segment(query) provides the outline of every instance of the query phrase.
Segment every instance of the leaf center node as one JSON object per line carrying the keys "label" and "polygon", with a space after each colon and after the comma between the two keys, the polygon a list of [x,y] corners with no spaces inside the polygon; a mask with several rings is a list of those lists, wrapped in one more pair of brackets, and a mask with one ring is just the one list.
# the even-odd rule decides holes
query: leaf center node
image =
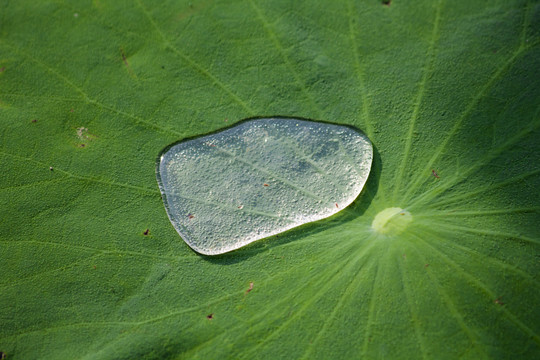
{"label": "leaf center node", "polygon": [[413,218],[410,212],[401,208],[397,207],[391,207],[383,210],[376,215],[372,223],[372,229],[380,234],[392,235],[396,235],[404,231]]}

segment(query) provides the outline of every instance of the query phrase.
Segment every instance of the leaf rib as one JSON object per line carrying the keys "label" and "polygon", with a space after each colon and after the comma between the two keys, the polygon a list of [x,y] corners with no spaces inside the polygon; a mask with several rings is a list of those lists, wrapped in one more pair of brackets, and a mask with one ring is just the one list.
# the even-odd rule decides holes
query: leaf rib
{"label": "leaf rib", "polygon": [[414,330],[416,339],[418,343],[423,359],[429,359],[424,338],[421,333],[417,311],[414,309],[413,304],[411,297],[411,290],[408,285],[407,276],[407,272],[404,266],[403,261],[398,261],[398,266],[401,276],[401,281],[403,285],[403,291],[405,299],[406,300]]}
{"label": "leaf rib", "polygon": [[360,57],[358,51],[358,45],[356,36],[356,32],[354,28],[353,12],[354,12],[353,4],[353,0],[349,0],[347,4],[348,8],[349,37],[354,58],[354,63],[356,71],[356,76],[358,80],[358,85],[360,90],[362,106],[362,116],[364,121],[364,125],[366,129],[366,133],[369,138],[373,138],[374,134],[374,130],[370,119],[367,94],[365,86],[365,81],[360,61]]}
{"label": "leaf rib", "polygon": [[180,51],[178,48],[172,45],[165,35],[157,25],[151,15],[141,2],[140,0],[137,0],[137,4],[143,12],[146,17],[161,39],[166,47],[170,49],[182,59],[186,63],[202,75],[210,80],[216,87],[220,89],[239,105],[250,115],[254,115],[255,111],[244,101],[237,95],[233,92],[221,81],[209,71],[198,64],[188,56]]}
{"label": "leaf rib", "polygon": [[[337,303],[334,307],[330,315],[326,317],[326,319],[315,337],[312,341],[309,347],[308,346],[301,358],[304,359],[312,359],[311,355],[316,348],[317,344],[328,330],[328,328],[338,313],[349,299],[357,288],[361,285],[358,279],[360,273],[366,271],[365,263],[360,266],[358,266],[359,261],[364,258],[369,254],[369,250],[371,250],[371,246],[368,245],[358,254],[354,262],[356,264],[350,268],[358,267],[356,271],[349,282],[346,286]],[[366,243],[372,240],[372,235],[366,239]],[[375,261],[370,261],[371,264],[369,268],[374,267]]]}
{"label": "leaf rib", "polygon": [[[404,196],[405,202],[407,202],[415,191],[420,187],[421,183],[426,181],[426,177],[425,174],[429,174],[430,170],[439,157],[443,154],[450,141],[460,128],[462,123],[468,118],[481,100],[502,76],[505,73],[513,66],[518,58],[526,53],[530,46],[527,46],[524,39],[524,35],[522,35],[520,43],[510,58],[501,66],[497,69],[476,95],[469,103],[461,115],[454,124],[454,125],[435,151],[423,171],[420,171]],[[527,7],[524,17],[523,24],[523,34],[530,20],[528,15],[529,7]]]}
{"label": "leaf rib", "polygon": [[[336,262],[332,269],[333,271],[327,280],[323,277],[321,277],[320,282],[324,282],[313,295],[308,300],[303,303],[301,308],[294,312],[294,314],[273,331],[268,333],[264,338],[260,339],[259,343],[246,354],[247,355],[251,354],[261,347],[267,344],[269,340],[280,334],[284,330],[297,318],[305,312],[309,306],[326,294],[334,284],[334,279],[342,275],[342,272],[356,264],[359,260],[358,258],[354,261],[349,261],[354,252],[350,251],[348,253],[348,257],[341,262]],[[364,253],[374,246],[373,245],[365,247]],[[338,269],[344,262],[347,265]]]}
{"label": "leaf rib", "polygon": [[[478,346],[480,342],[477,335],[471,330],[458,310],[453,302],[440,284],[439,280],[433,271],[426,271],[427,274],[431,282],[435,287],[438,293],[440,298],[444,303],[446,307],[458,325],[459,325],[470,341],[473,347],[481,350],[486,358],[487,356],[484,350]],[[411,248],[417,253],[422,260],[425,264],[427,261],[418,249],[411,243]],[[418,240],[422,240],[419,236],[415,236]]]}
{"label": "leaf rib", "polygon": [[388,258],[388,254],[385,254],[379,261],[377,265],[375,274],[371,288],[371,298],[369,304],[369,308],[368,315],[365,327],[365,331],[361,353],[363,358],[368,358],[367,353],[370,340],[371,333],[371,329],[375,322],[375,313],[376,303],[375,298],[377,294],[381,287],[381,277],[382,275],[381,264],[384,260]]}
{"label": "leaf rib", "polygon": [[140,124],[157,131],[167,134],[181,135],[180,133],[174,130],[162,127],[156,124],[136,116],[114,108],[98,101],[90,97],[85,91],[55,69],[47,64],[30,55],[23,50],[11,44],[4,42],[4,44],[11,48],[16,52],[45,69],[48,72],[62,81],[69,87],[76,91],[81,97],[83,102],[97,107],[129,118],[135,121],[135,123]]}
{"label": "leaf rib", "polygon": [[423,202],[426,203],[430,201],[439,194],[466,180],[468,176],[480,168],[488,164],[495,159],[502,153],[516,143],[522,138],[540,127],[540,118],[532,120],[530,124],[513,136],[508,140],[497,148],[488,153],[485,157],[477,161],[461,174],[456,175],[451,179],[443,184],[425,192],[421,195],[413,202],[412,202],[408,208],[412,208]]}
{"label": "leaf rib", "polygon": [[[426,246],[438,253],[441,258],[446,262],[457,270],[466,277],[468,278],[471,284],[481,290],[486,294],[489,301],[492,301],[497,298],[497,295],[486,286],[483,282],[467,272],[460,266],[451,259],[445,254],[436,249],[420,237],[417,237],[418,240]],[[503,307],[502,311],[510,321],[514,323],[519,329],[529,336],[540,346],[540,336],[518,319],[514,314],[509,311],[507,307]]]}
{"label": "leaf rib", "polygon": [[[143,194],[148,195],[159,195],[160,193],[158,189],[153,189],[147,188],[140,186],[115,182],[110,180],[74,174],[64,170],[54,167],[53,171],[61,173],[67,176],[66,177],[81,181],[97,183],[112,186],[121,187],[137,191]],[[2,151],[0,153],[9,156],[22,160],[31,162],[40,165],[43,169],[47,169],[49,165],[31,158],[16,155]]]}
{"label": "leaf rib", "polygon": [[253,162],[246,159],[230,151],[220,147],[215,147],[213,148],[229,156],[235,160],[240,162],[254,169],[270,176],[276,180],[293,188],[315,200],[324,201],[320,196],[310,191],[299,185],[292,182],[257,165]]}
{"label": "leaf rib", "polygon": [[[268,314],[276,314],[276,309],[284,309],[283,303],[284,304],[290,305],[290,299],[293,299],[303,292],[307,287],[311,285],[324,283],[325,284],[329,283],[328,277],[320,276],[320,278],[312,278],[302,284],[302,286],[297,287],[291,292],[289,292],[287,297],[282,297],[279,301],[275,302],[270,306],[266,307],[264,311],[258,312],[256,316],[250,318],[250,322],[260,325],[267,326],[262,319],[268,319]],[[245,326],[244,322],[237,325],[209,339],[190,350],[188,354],[183,354],[186,356],[198,351],[204,346],[209,346],[210,343],[222,337],[229,336],[232,332]],[[334,262],[331,269],[323,273],[323,275],[333,276],[330,270],[335,269],[341,265],[341,262]],[[347,243],[343,243],[339,246],[332,249],[332,254],[350,245]],[[270,281],[276,279],[278,274],[276,274],[265,279],[264,278],[264,286]],[[287,269],[289,271],[301,267],[304,263],[298,263],[295,267]],[[351,251],[345,251],[345,254],[351,254]],[[256,330],[253,326],[249,329]],[[281,315],[277,314],[276,317]]]}
{"label": "leaf rib", "polygon": [[412,144],[413,134],[419,114],[420,105],[422,104],[427,82],[432,73],[435,54],[435,46],[438,39],[439,29],[439,24],[441,20],[441,13],[443,1],[439,0],[436,6],[435,18],[434,18],[432,31],[427,52],[427,58],[425,66],[424,64],[423,74],[414,103],[412,116],[409,122],[409,128],[407,133],[404,151],[402,158],[403,159],[394,177],[396,182],[394,188],[392,199],[393,203],[396,203],[398,194],[401,189],[406,166],[409,160]]}
{"label": "leaf rib", "polygon": [[275,33],[270,26],[261,10],[256,4],[253,0],[249,0],[250,5],[255,11],[258,17],[276,49],[282,58],[284,62],[287,67],[306,98],[310,101],[312,107],[318,111],[319,117],[324,118],[324,114],[322,110],[319,106],[315,101],[311,93],[307,88],[306,85],[292,65],[280,42]]}

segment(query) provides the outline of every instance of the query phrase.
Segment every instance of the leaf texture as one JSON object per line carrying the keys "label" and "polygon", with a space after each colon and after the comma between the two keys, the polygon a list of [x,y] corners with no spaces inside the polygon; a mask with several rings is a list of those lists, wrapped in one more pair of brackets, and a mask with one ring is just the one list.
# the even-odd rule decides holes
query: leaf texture
{"label": "leaf texture", "polygon": [[[345,358],[540,358],[539,261],[540,155],[540,3],[534,0],[304,1],[102,1],[5,1],[0,2],[0,199],[0,349],[9,359],[256,358],[312,359]],[[216,131],[253,116],[290,116],[350,125],[363,130],[374,144],[374,160],[370,177],[359,199],[338,214],[213,258],[197,255],[182,241],[168,219],[155,178],[156,157],[165,146],[179,140]],[[372,229],[373,218],[384,209],[395,207],[408,210],[413,219],[399,235],[381,234]]]}

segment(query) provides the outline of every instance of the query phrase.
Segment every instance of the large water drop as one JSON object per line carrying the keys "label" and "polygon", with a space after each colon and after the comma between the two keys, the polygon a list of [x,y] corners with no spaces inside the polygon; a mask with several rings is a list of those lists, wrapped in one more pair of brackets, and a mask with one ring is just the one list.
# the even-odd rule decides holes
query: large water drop
{"label": "large water drop", "polygon": [[197,252],[208,255],[216,255],[240,248],[252,242],[304,224],[328,217],[345,208],[360,194],[369,174],[372,160],[372,145],[364,134],[350,127],[288,118],[268,118],[245,121],[226,130],[206,136],[180,142],[167,148],[160,157],[157,177],[167,213],[174,227],[187,244]]}

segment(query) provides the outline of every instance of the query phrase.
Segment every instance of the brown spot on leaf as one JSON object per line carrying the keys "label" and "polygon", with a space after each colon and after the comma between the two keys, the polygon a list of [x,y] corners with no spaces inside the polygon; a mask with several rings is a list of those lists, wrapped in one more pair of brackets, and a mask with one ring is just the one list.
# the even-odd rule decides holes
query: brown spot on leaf
{"label": "brown spot on leaf", "polygon": [[440,179],[440,177],[436,171],[434,170],[433,169],[431,174],[433,174],[431,175],[438,179]]}
{"label": "brown spot on leaf", "polygon": [[34,119],[30,122],[35,123],[37,122],[37,119]]}
{"label": "brown spot on leaf", "polygon": [[502,305],[506,304],[500,299],[503,297],[498,297],[498,298],[494,300],[494,304],[495,303],[502,306]]}
{"label": "brown spot on leaf", "polygon": [[121,56],[122,56],[122,60],[128,72],[129,76],[135,79],[138,78],[132,70],[128,62],[127,57],[124,52],[123,48],[120,48]]}
{"label": "brown spot on leaf", "polygon": [[187,215],[189,219],[193,219],[194,217],[194,215],[190,214]]}
{"label": "brown spot on leaf", "polygon": [[120,49],[121,53],[122,59],[124,63],[127,66],[125,67],[129,67],[129,64],[128,64],[126,56],[123,49],[122,48]]}
{"label": "brown spot on leaf", "polygon": [[253,290],[254,283],[252,282],[250,282],[249,287],[246,291],[245,293],[247,294]]}
{"label": "brown spot on leaf", "polygon": [[270,184],[264,183],[263,186],[268,187],[269,185]]}

